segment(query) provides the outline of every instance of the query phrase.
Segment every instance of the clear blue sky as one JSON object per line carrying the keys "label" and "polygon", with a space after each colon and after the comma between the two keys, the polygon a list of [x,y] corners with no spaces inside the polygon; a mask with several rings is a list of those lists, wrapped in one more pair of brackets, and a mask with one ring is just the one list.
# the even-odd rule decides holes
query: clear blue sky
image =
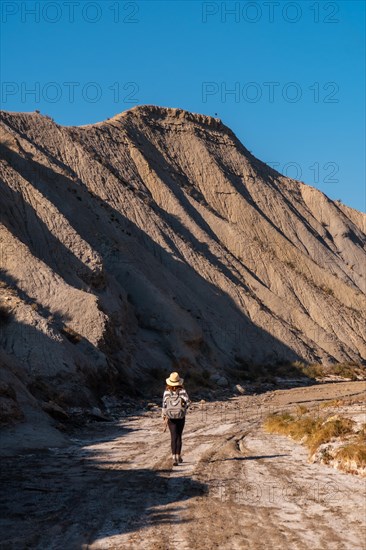
{"label": "clear blue sky", "polygon": [[13,111],[40,111],[51,116],[60,124],[77,125],[100,121],[138,104],[154,104],[173,107],[219,116],[257,157],[274,165],[278,170],[321,189],[329,196],[360,210],[365,209],[365,3],[361,1],[262,1],[258,2],[144,1],[20,1],[1,0],[1,109]]}

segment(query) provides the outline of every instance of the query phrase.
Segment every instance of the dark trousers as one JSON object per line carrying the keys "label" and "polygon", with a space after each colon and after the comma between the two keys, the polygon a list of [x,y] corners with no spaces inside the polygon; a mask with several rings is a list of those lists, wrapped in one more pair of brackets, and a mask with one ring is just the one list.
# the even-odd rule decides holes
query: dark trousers
{"label": "dark trousers", "polygon": [[185,417],[180,419],[168,419],[168,426],[170,431],[171,437],[171,446],[172,454],[176,454],[180,455],[182,446],[182,433],[184,428],[185,422]]}

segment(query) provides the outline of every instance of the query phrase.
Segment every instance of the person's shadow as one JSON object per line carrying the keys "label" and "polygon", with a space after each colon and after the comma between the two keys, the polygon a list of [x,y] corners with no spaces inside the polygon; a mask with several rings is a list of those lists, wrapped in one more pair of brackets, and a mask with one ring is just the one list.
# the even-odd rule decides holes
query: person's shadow
{"label": "person's shadow", "polygon": [[3,510],[0,522],[2,537],[0,548],[66,549],[73,550],[85,549],[98,540],[100,545],[104,539],[128,533],[138,538],[142,530],[148,526],[168,524],[173,525],[187,521],[179,516],[191,498],[208,493],[207,485],[186,476],[175,476],[171,470],[164,469],[164,464],[158,469],[134,468],[133,463],[111,459],[112,454],[105,458],[100,450],[91,449],[87,447],[28,452],[18,456],[16,461],[11,457],[2,459],[0,479],[2,488],[1,503]]}

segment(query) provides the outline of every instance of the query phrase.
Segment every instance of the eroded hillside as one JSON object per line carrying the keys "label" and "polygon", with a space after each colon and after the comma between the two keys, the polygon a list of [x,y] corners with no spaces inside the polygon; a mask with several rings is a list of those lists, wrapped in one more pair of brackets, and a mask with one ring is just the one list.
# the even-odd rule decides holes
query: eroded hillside
{"label": "eroded hillside", "polygon": [[331,200],[315,188],[282,176],[254,157],[220,120],[175,109],[139,106],[104,122],[82,127],[61,127],[47,117],[34,113],[21,114],[1,112],[1,302],[5,311],[1,320],[2,378],[7,385],[20,386],[27,404],[33,399],[69,403],[93,404],[95,392],[107,393],[120,386],[127,391],[143,376],[146,382],[171,369],[219,371],[249,363],[272,363],[280,361],[334,362],[365,360],[365,215]]}

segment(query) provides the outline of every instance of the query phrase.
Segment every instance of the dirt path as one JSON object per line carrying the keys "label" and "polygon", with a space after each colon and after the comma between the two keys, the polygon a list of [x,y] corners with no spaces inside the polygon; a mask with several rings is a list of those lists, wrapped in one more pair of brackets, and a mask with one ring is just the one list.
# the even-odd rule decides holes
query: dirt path
{"label": "dirt path", "polygon": [[151,411],[110,424],[97,425],[69,448],[32,453],[2,459],[1,478],[1,549],[74,550],[141,549],[148,550],[221,549],[362,550],[366,548],[366,480],[334,470],[326,466],[307,463],[307,450],[287,438],[265,434],[260,428],[262,420],[268,412],[302,402],[310,404],[349,395],[366,397],[366,382],[353,382],[277,391],[257,396],[242,396],[228,401],[195,406],[188,416],[184,439],[184,463],[172,470],[169,458],[169,433],[162,433],[159,411]]}

